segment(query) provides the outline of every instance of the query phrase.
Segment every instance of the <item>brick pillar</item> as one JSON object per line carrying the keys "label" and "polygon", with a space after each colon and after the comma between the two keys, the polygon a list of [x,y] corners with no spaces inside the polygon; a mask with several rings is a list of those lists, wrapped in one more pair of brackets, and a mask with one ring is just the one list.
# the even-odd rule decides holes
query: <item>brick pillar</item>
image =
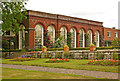
{"label": "brick pillar", "polygon": [[35,43],[35,30],[36,29],[32,28],[30,29],[29,30],[29,49],[34,49]]}
{"label": "brick pillar", "polygon": [[76,36],[76,47],[79,47],[79,33],[77,33]]}

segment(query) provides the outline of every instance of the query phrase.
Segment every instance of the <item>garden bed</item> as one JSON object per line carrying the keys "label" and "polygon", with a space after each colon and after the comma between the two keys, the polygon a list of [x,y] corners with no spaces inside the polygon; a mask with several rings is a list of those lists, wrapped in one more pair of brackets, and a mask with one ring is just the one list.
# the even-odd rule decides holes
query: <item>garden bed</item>
{"label": "garden bed", "polygon": [[20,61],[18,62],[28,61],[36,59],[37,58],[23,58],[19,57],[17,58],[11,59],[8,61]]}
{"label": "garden bed", "polygon": [[102,59],[104,60],[93,60],[88,62],[88,64],[92,65],[96,65],[109,66],[116,66],[120,65],[120,60],[112,59],[106,60]]}
{"label": "garden bed", "polygon": [[50,59],[45,62],[47,63],[58,63],[69,62],[69,60],[67,59]]}

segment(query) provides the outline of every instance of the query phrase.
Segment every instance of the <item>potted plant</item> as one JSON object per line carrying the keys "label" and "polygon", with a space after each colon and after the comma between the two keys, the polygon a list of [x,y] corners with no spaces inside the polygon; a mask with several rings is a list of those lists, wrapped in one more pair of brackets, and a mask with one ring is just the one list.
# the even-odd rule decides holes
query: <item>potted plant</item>
{"label": "potted plant", "polygon": [[68,45],[65,45],[64,47],[64,51],[69,51],[69,49]]}
{"label": "potted plant", "polygon": [[42,48],[42,52],[47,52],[47,50],[46,46],[43,46]]}
{"label": "potted plant", "polygon": [[96,48],[97,47],[93,44],[91,44],[90,47],[90,51],[94,51]]}

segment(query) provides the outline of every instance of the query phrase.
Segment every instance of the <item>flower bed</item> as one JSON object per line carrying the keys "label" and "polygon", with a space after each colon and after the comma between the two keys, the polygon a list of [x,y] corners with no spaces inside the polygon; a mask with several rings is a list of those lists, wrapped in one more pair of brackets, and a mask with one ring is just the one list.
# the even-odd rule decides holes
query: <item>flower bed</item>
{"label": "flower bed", "polygon": [[19,58],[10,59],[10,61],[20,61],[20,62],[24,61],[28,61],[36,59],[37,58],[25,58],[17,57]]}
{"label": "flower bed", "polygon": [[50,59],[45,62],[47,63],[58,63],[69,62],[69,60],[67,59]]}
{"label": "flower bed", "polygon": [[93,65],[97,65],[110,66],[116,66],[120,65],[120,60],[115,60],[117,59],[113,60],[115,59],[103,60],[105,59],[101,60],[96,60],[90,61],[87,63]]}

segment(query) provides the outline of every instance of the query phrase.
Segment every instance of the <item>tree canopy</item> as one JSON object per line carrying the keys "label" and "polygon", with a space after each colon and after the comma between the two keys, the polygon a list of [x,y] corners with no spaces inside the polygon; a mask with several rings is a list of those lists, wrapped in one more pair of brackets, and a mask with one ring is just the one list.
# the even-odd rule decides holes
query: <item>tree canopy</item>
{"label": "tree canopy", "polygon": [[20,29],[19,27],[20,23],[23,23],[21,22],[25,19],[27,19],[27,15],[26,17],[27,12],[25,7],[26,3],[25,1],[21,2],[1,2],[1,6],[2,10],[1,12],[2,16],[2,23],[3,21],[2,26],[2,32],[4,36],[6,31],[11,31],[15,34],[19,34],[18,33]]}

